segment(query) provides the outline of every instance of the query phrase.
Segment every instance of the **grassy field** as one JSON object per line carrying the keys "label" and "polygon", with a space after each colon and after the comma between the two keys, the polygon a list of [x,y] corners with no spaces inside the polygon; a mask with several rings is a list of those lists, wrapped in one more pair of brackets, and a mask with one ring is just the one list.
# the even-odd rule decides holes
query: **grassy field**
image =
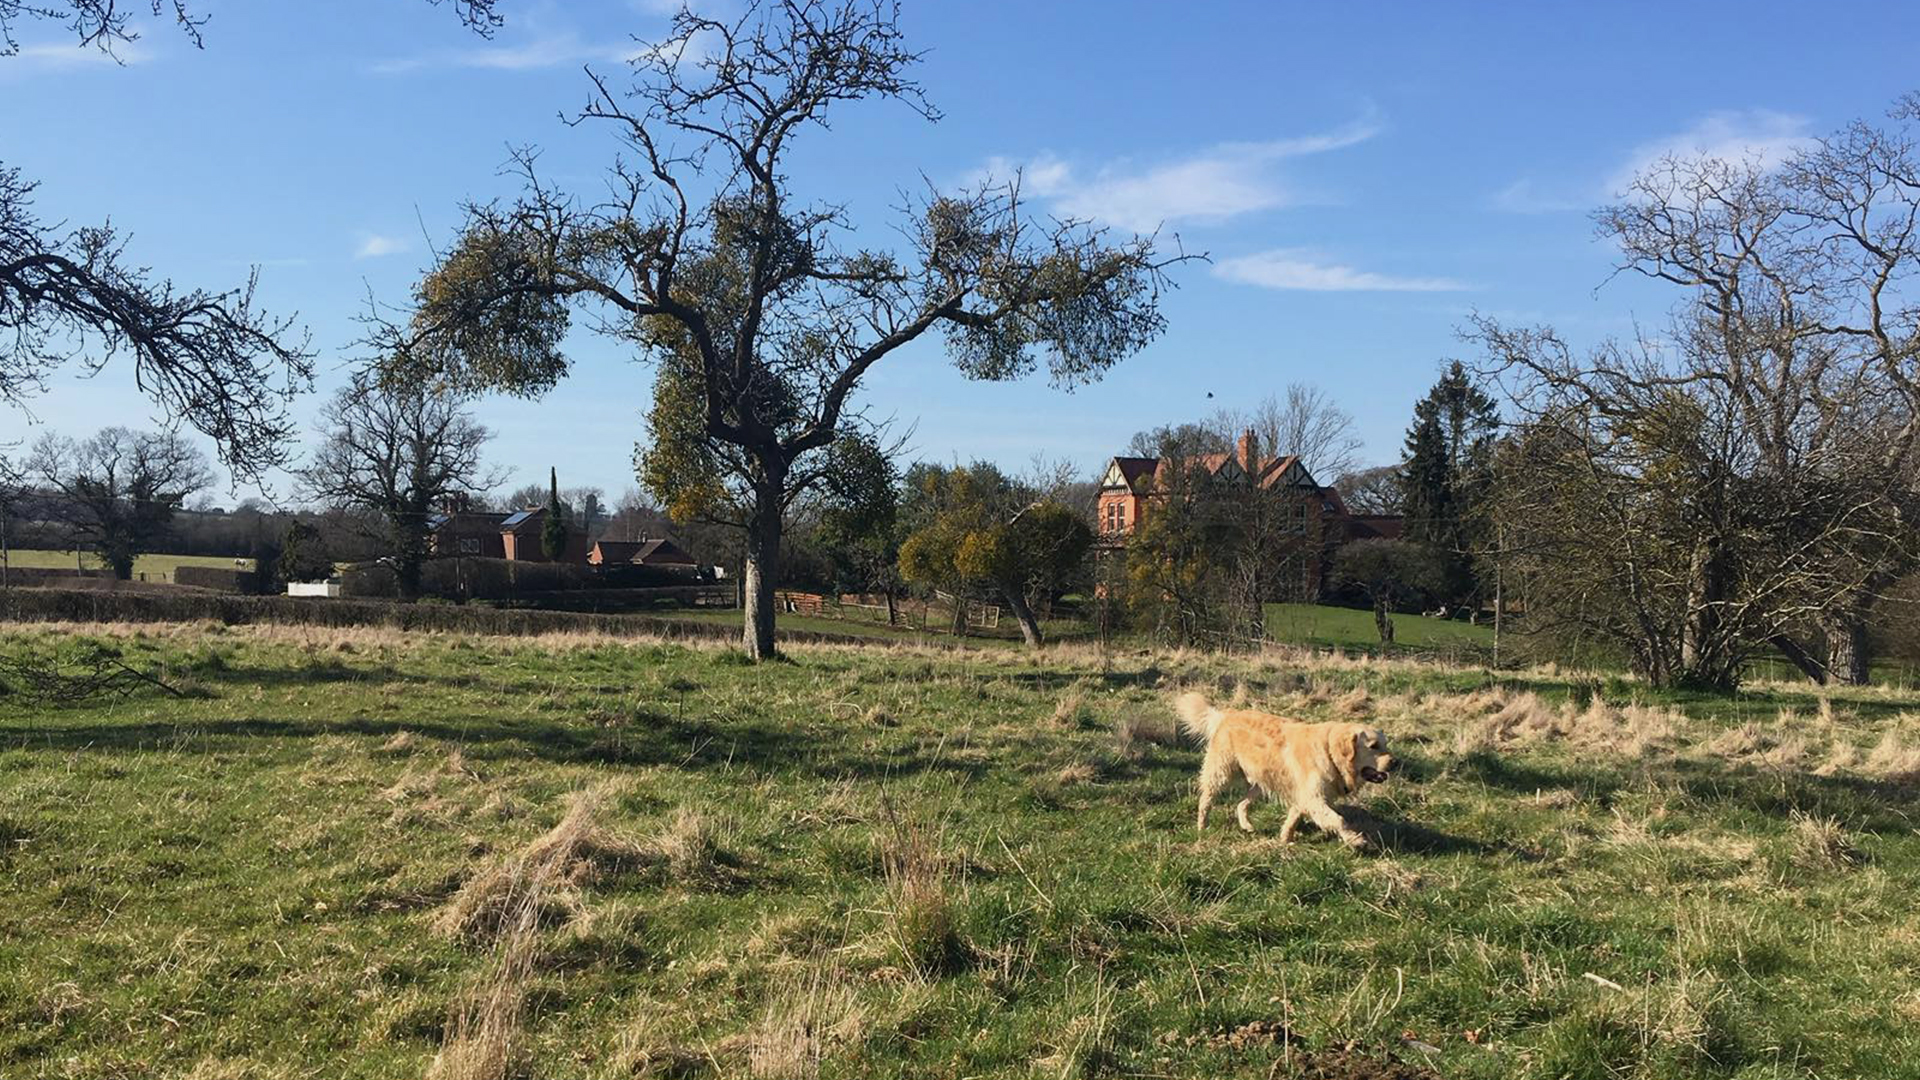
{"label": "grassy field", "polygon": [[[1472,657],[1491,649],[1492,627],[1453,620],[1428,619],[1415,615],[1395,614],[1396,646],[1383,651],[1371,612],[1322,605],[1272,603],[1265,605],[1268,635],[1277,644],[1396,654],[1421,653]],[[779,616],[780,627],[933,644],[956,640],[949,634],[892,628],[859,609],[851,609],[848,617]],[[996,630],[969,634],[965,643],[981,645],[1020,645],[1017,627],[1006,617]],[[1042,624],[1050,640],[1088,641],[1094,632],[1084,622],[1056,621]],[[674,617],[737,625],[741,617],[738,610],[676,612]]]}
{"label": "grassy field", "polygon": [[[1317,604],[1266,604],[1268,634],[1277,642],[1308,646],[1368,650],[1380,650],[1380,643],[1372,612]],[[1393,614],[1396,644],[1400,650],[1441,651],[1456,650],[1464,653],[1491,648],[1493,638],[1492,625],[1471,625],[1463,621],[1428,618],[1416,615]]]}
{"label": "grassy field", "polygon": [[[236,568],[236,561],[233,557],[157,554],[146,554],[137,557],[134,569],[136,581],[144,573],[152,581],[171,581],[173,570],[180,565],[206,566],[230,569]],[[28,568],[72,568],[77,565],[98,570],[104,565],[91,552],[80,555],[76,564],[76,552],[38,549],[12,549],[8,555],[9,565]],[[251,559],[242,559],[240,568],[251,569],[253,564]]]}
{"label": "grassy field", "polygon": [[[1340,1077],[1888,1077],[1920,1074],[1920,839],[1911,807],[1920,769],[1920,698],[1866,689],[1819,699],[1800,686],[1760,686],[1738,699],[1654,700],[1633,684],[1373,660],[1045,652],[793,648],[788,662],[753,668],[716,649],[574,637],[514,640],[275,628],[34,628],[0,635],[0,656],[82,661],[101,645],[173,686],[70,708],[39,704],[0,666],[0,1075],[11,1077]],[[1256,809],[1257,836],[1191,823],[1196,751],[1173,736],[1166,697],[1187,685],[1316,718],[1365,718],[1387,730],[1410,769],[1351,811],[1376,840],[1357,854],[1317,834],[1277,847],[1278,809]]]}

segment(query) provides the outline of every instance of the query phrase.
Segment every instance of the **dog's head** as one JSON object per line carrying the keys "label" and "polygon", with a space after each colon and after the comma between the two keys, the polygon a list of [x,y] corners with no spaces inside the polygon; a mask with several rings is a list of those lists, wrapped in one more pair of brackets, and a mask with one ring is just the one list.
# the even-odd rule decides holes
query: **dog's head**
{"label": "dog's head", "polygon": [[1399,760],[1388,750],[1384,733],[1378,729],[1359,725],[1348,725],[1335,742],[1335,753],[1343,770],[1351,780],[1372,783],[1384,783],[1400,766]]}

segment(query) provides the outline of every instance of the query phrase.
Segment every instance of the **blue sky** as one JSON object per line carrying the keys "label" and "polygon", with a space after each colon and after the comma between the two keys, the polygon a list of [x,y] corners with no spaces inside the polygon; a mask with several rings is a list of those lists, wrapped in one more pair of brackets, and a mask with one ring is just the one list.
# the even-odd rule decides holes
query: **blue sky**
{"label": "blue sky", "polygon": [[[908,0],[904,28],[928,55],[919,75],[945,119],[929,126],[901,106],[859,105],[808,139],[792,171],[807,192],[845,203],[879,235],[901,188],[1017,165],[1046,206],[1127,229],[1160,229],[1214,261],[1180,268],[1165,337],[1097,384],[1066,395],[1038,380],[969,384],[927,343],[876,367],[863,400],[912,430],[915,457],[996,460],[1017,470],[1037,454],[1074,461],[1090,474],[1135,431],[1310,381],[1354,413],[1370,462],[1394,460],[1412,404],[1432,381],[1468,312],[1552,323],[1580,342],[1660,322],[1675,296],[1643,282],[1617,278],[1587,216],[1640,163],[1666,151],[1777,154],[1856,117],[1877,117],[1911,82],[1920,7],[1823,5],[1812,33],[1805,4],[1509,4],[1056,3]],[[665,27],[660,3],[501,1],[508,24],[489,42],[465,33],[447,9],[401,0],[290,4],[200,0],[211,19],[204,52],[156,22],[118,66],[73,48],[52,24],[16,26],[24,54],[0,60],[0,159],[41,181],[41,216],[85,224],[107,215],[132,234],[133,257],[184,285],[228,285],[259,264],[262,299],[277,311],[298,311],[321,353],[322,389],[340,382],[368,296],[397,302],[457,221],[460,201],[511,193],[497,172],[511,144],[538,144],[548,180],[592,195],[615,149],[608,132],[559,121],[587,96],[582,64],[618,76],[621,56]],[[651,373],[616,344],[580,334],[571,378],[540,402],[490,398],[478,410],[496,435],[490,454],[528,483],[558,464],[562,483],[625,489]],[[37,423],[71,434],[152,418],[123,364],[87,382],[64,378],[33,404]],[[0,442],[36,434],[24,414],[0,412]]]}

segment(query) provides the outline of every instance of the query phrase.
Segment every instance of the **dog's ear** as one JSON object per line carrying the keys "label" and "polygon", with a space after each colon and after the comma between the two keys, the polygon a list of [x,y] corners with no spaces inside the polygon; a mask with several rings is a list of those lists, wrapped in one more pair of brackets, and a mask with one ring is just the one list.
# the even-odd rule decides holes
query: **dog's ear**
{"label": "dog's ear", "polygon": [[1356,789],[1359,784],[1357,769],[1357,744],[1363,730],[1351,725],[1328,725],[1329,754],[1348,792]]}

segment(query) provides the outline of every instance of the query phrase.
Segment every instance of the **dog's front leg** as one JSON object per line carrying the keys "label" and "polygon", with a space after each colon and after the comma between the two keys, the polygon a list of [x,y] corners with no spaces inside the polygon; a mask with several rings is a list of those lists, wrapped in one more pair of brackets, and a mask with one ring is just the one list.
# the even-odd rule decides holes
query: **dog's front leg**
{"label": "dog's front leg", "polygon": [[1284,844],[1290,844],[1297,826],[1303,815],[1299,809],[1290,807],[1288,815],[1279,834],[1279,843]]}
{"label": "dog's front leg", "polygon": [[1324,801],[1317,800],[1303,808],[1308,817],[1319,827],[1338,836],[1343,842],[1356,849],[1363,849],[1369,846],[1365,836],[1352,828],[1338,811]]}

